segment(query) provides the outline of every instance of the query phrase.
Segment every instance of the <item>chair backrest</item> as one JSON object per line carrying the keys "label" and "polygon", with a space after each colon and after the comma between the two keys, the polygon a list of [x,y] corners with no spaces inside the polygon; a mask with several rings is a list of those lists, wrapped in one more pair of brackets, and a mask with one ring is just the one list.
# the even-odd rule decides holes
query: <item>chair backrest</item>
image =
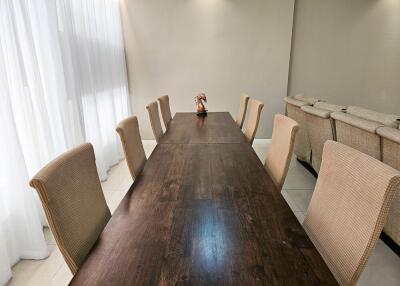
{"label": "chair backrest", "polygon": [[267,171],[271,176],[276,186],[279,191],[281,190],[287,175],[288,170],[293,152],[296,135],[299,129],[299,126],[297,122],[290,118],[277,113],[274,118],[274,121],[272,137],[272,142],[269,148],[266,159],[265,163],[265,167]]}
{"label": "chair backrest", "polygon": [[147,108],[149,115],[150,121],[152,128],[154,136],[157,142],[158,143],[163,135],[163,132],[159,115],[158,106],[157,102],[152,102],[145,108]]}
{"label": "chair backrest", "polygon": [[163,120],[165,129],[167,130],[170,122],[172,119],[172,118],[169,101],[169,96],[167,95],[163,96],[158,98],[158,99],[160,106],[161,113]]}
{"label": "chair backrest", "polygon": [[245,119],[247,107],[249,99],[249,96],[246,94],[242,94],[240,98],[240,102],[239,111],[236,120],[237,125],[241,128],[243,127],[243,124]]}
{"label": "chair backrest", "polygon": [[385,164],[361,152],[343,144],[332,141],[326,141],[324,148],[321,168],[316,185],[303,225],[309,236],[340,284],[345,285],[355,285],[379,237],[386,219],[393,196],[400,186],[400,172]]}
{"label": "chair backrest", "polygon": [[105,201],[96,167],[94,150],[91,144],[87,143],[77,147],[63,154],[48,164],[33,177],[30,184],[38,193],[47,217],[49,224],[58,246],[67,264],[73,273],[76,273],[103,230],[111,216],[110,211]]}
{"label": "chair backrest", "polygon": [[249,99],[248,104],[248,118],[246,126],[244,133],[249,142],[252,144],[254,140],[258,127],[260,119],[262,109],[264,105],[263,103],[257,100],[253,99]]}
{"label": "chair backrest", "polygon": [[134,180],[141,172],[147,160],[143,146],[140,133],[137,116],[133,116],[125,119],[118,124],[116,130],[120,137],[128,167],[131,175]]}

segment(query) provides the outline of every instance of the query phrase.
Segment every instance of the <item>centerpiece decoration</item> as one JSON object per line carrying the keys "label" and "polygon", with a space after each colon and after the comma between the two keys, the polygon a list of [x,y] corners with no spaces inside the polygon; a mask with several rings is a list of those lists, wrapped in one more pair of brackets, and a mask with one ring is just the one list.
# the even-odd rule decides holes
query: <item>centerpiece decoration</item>
{"label": "centerpiece decoration", "polygon": [[195,97],[195,101],[197,113],[198,116],[206,116],[207,114],[207,110],[205,107],[204,102],[207,102],[207,99],[205,93],[200,93]]}

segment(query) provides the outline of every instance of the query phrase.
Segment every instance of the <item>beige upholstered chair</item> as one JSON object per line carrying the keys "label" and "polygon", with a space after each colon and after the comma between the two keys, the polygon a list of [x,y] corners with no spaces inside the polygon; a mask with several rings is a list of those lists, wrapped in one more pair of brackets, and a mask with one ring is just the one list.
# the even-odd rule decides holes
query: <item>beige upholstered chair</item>
{"label": "beige upholstered chair", "polygon": [[262,110],[262,109],[264,105],[263,103],[257,100],[251,99],[249,99],[248,106],[248,118],[246,126],[244,133],[249,142],[252,144],[254,140],[258,127]]}
{"label": "beige upholstered chair", "polygon": [[266,160],[264,165],[267,171],[271,176],[276,186],[279,191],[281,190],[287,175],[288,170],[293,152],[294,143],[299,126],[296,121],[288,117],[282,115],[280,114],[276,114],[274,120],[273,130],[272,137],[272,142],[267,154]]}
{"label": "beige upholstered chair", "polygon": [[249,99],[249,96],[245,94],[242,94],[240,98],[240,101],[239,112],[236,119],[236,122],[240,129],[241,127],[242,129],[245,118],[246,112]]}
{"label": "beige upholstered chair", "polygon": [[131,175],[134,180],[141,172],[147,160],[143,146],[140,134],[139,128],[138,121],[136,116],[125,119],[119,123],[116,130],[120,137],[124,152],[127,164]]}
{"label": "beige upholstered chair", "polygon": [[[377,129],[377,133],[381,136],[382,160],[384,163],[400,171],[400,130],[395,128],[387,127],[382,127]],[[400,246],[400,191],[398,191],[392,203],[386,223],[384,227],[384,232],[395,242]]]}
{"label": "beige upholstered chair", "polygon": [[371,253],[375,246],[384,225],[392,199],[396,190],[400,188],[400,173],[396,170],[371,157],[345,145],[332,141],[326,141],[324,148],[321,168],[316,185],[303,225],[310,238],[341,285],[355,285]]}
{"label": "beige upholstered chair", "polygon": [[158,143],[163,135],[163,132],[159,115],[158,107],[157,102],[152,102],[145,108],[147,108],[149,115],[150,121],[152,128],[154,136],[157,142]]}
{"label": "beige upholstered chair", "polygon": [[91,144],[87,143],[82,145],[63,154],[48,164],[32,178],[30,184],[38,193],[47,217],[49,224],[58,246],[67,264],[73,273],[75,274],[84,261],[87,255],[103,230],[111,216],[110,211],[106,203],[102,190],[96,167],[94,150]]}
{"label": "beige upholstered chair", "polygon": [[170,96],[166,95],[159,98],[158,99],[160,107],[161,113],[163,120],[165,129],[167,130],[172,118],[169,101],[169,97]]}
{"label": "beige upholstered chair", "polygon": [[305,113],[300,108],[307,105],[311,106],[316,103],[318,99],[306,97],[300,94],[293,97],[287,97],[284,99],[286,103],[286,110],[287,116],[298,122],[299,126],[299,130],[297,136],[294,148],[294,153],[298,159],[304,162],[311,163],[311,147],[306,125]]}
{"label": "beige upholstered chair", "polygon": [[302,106],[301,108],[304,113],[305,111],[305,126],[307,130],[311,148],[311,164],[315,171],[319,172],[321,162],[322,158],[322,154],[324,143],[328,140],[336,140],[336,135],[334,123],[333,119],[331,117],[331,113],[337,111],[344,111],[346,108],[342,106],[330,104],[323,102],[317,102],[312,106]]}
{"label": "beige upholstered chair", "polygon": [[378,128],[384,126],[397,127],[396,116],[392,115],[383,114],[359,107],[351,106],[347,108],[346,113],[342,112],[335,112],[331,115],[335,121],[337,141],[354,148],[379,160],[381,159],[380,137],[376,132]]}

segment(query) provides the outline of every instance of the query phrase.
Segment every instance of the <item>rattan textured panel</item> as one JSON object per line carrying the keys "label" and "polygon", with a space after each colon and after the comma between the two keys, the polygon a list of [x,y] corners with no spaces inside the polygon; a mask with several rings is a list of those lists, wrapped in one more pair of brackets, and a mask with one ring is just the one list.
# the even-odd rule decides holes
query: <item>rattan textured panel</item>
{"label": "rattan textured panel", "polygon": [[[392,203],[389,213],[387,221],[384,227],[385,233],[389,236],[400,246],[400,191],[398,191]],[[382,137],[382,154],[383,162],[389,165],[398,170],[400,170],[400,144],[387,139]]]}
{"label": "rattan textured panel", "polygon": [[297,157],[299,159],[306,162],[311,163],[311,148],[307,130],[305,116],[305,112],[301,110],[301,108],[287,103],[287,112],[289,117],[296,121],[299,125],[299,130],[296,137],[294,148],[294,153]]}
{"label": "rattan textured panel", "polygon": [[335,120],[336,131],[337,141],[356,149],[379,160],[381,159],[380,143],[380,139],[379,135],[364,130],[353,126],[338,120]]}
{"label": "rattan textured panel", "polygon": [[335,140],[334,134],[334,130],[332,125],[333,123],[332,119],[328,118],[323,118],[310,114],[306,114],[306,124],[310,141],[312,152],[312,165],[315,171],[318,172],[320,168],[324,143],[328,140]]}

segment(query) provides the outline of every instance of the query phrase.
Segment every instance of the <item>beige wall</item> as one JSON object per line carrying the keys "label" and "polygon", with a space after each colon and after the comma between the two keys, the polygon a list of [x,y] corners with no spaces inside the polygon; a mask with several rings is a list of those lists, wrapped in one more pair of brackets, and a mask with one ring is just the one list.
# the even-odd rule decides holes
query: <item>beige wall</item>
{"label": "beige wall", "polygon": [[334,103],[350,105],[358,105],[384,112],[400,114],[400,0],[336,0],[332,1],[296,0],[292,54],[289,87],[289,94],[304,93],[314,97],[318,97]]}
{"label": "beige wall", "polygon": [[270,138],[271,134],[273,114],[283,111],[282,99],[287,93],[288,72],[294,0],[254,0],[250,1],[232,0],[122,0],[121,7],[123,18],[128,70],[133,112],[139,119],[143,139],[153,138],[145,105],[161,95],[170,94],[172,112],[194,110],[194,97],[197,92],[204,91],[209,99],[208,107],[209,111],[230,111],[235,117],[239,104],[239,93],[244,92],[263,101],[265,105],[257,138]]}

